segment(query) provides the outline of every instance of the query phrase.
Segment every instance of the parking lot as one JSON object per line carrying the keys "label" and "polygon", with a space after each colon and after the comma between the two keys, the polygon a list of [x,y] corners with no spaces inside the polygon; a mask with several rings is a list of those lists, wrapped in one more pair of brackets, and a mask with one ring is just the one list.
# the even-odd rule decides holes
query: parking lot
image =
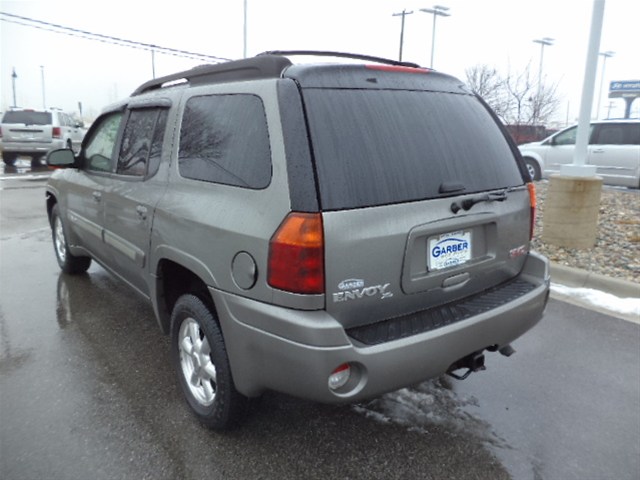
{"label": "parking lot", "polygon": [[74,278],[60,274],[54,257],[43,202],[45,173],[29,172],[0,180],[0,289],[3,295],[0,322],[0,474],[5,479],[164,478],[394,478],[637,479],[640,473],[640,418],[637,411],[640,404],[640,325],[552,300],[540,325],[513,344],[518,353],[508,359],[495,354],[487,357],[487,369],[462,382],[445,377],[359,404],[331,407],[270,393],[255,402],[243,426],[228,434],[214,434],[202,428],[190,414],[182,398],[169,362],[168,339],[159,332],[150,307],[97,265],[87,275]]}

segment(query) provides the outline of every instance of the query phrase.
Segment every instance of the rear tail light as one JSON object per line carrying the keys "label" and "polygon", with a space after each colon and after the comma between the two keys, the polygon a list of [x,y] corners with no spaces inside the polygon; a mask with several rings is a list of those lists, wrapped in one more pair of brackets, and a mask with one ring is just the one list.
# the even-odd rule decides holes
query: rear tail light
{"label": "rear tail light", "polygon": [[537,204],[536,195],[536,191],[534,183],[530,182],[527,184],[530,198],[530,207],[531,211],[530,220],[530,240],[533,240],[534,232],[536,217],[536,210]]}
{"label": "rear tail light", "polygon": [[59,127],[53,127],[52,130],[52,134],[53,138],[61,138],[62,136],[61,128]]}
{"label": "rear tail light", "polygon": [[284,220],[270,240],[267,279],[270,286],[289,292],[303,294],[324,294],[324,239],[321,213],[313,214],[292,212]]}

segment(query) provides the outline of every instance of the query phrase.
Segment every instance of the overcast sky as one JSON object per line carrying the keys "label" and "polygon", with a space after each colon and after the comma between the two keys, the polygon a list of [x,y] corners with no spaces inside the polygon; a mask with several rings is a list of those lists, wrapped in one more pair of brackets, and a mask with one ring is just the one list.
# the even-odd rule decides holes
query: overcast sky
{"label": "overcast sky", "polygon": [[[548,82],[558,82],[562,101],[557,120],[573,122],[577,118],[584,74],[593,0],[334,0],[312,1],[274,0],[248,0],[248,56],[274,49],[306,49],[347,51],[394,58],[399,57],[400,17],[391,16],[405,9],[416,12],[406,17],[403,59],[429,66],[433,16],[417,10],[438,4],[449,7],[451,16],[437,18],[434,68],[464,79],[465,69],[478,64],[490,65],[503,73],[522,71],[528,64],[537,78],[541,46],[532,40],[547,37],[555,38],[555,44],[544,49],[543,75]],[[77,113],[78,102],[82,102],[85,117],[94,117],[105,105],[128,95],[140,84],[152,77],[152,64],[149,52],[79,38],[0,20],[0,78],[1,96],[0,109],[4,110],[13,104],[12,69],[16,71],[16,99],[19,106],[42,107],[42,72],[44,76],[46,104]],[[87,31],[166,47],[228,58],[241,58],[243,54],[243,0],[180,0],[176,2],[68,0],[0,0],[0,11]],[[600,118],[606,116],[607,88],[611,80],[640,80],[639,0],[606,0],[604,22],[600,50],[617,52],[606,63]],[[169,55],[155,54],[156,77],[203,63]],[[624,109],[622,100],[614,100],[611,116],[622,116]],[[602,62],[601,56],[595,88],[600,86]],[[635,116],[640,115],[640,100],[636,100],[633,111]]]}

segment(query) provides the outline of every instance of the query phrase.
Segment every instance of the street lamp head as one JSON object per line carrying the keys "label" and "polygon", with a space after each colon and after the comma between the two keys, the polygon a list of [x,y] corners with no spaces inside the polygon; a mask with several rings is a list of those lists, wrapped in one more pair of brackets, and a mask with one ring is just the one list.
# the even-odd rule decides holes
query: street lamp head
{"label": "street lamp head", "polygon": [[615,55],[615,52],[611,51],[607,51],[605,52],[601,52],[598,54],[606,58],[609,58]]}
{"label": "street lamp head", "polygon": [[418,9],[422,12],[445,17],[451,16],[451,14],[446,12],[448,12],[449,8],[447,7],[442,6],[438,5],[436,5],[432,8],[424,8]]}
{"label": "street lamp head", "polygon": [[534,39],[533,41],[534,43],[538,43],[542,45],[549,46],[553,45],[554,41],[556,41],[552,38],[548,37],[544,37],[541,39]]}

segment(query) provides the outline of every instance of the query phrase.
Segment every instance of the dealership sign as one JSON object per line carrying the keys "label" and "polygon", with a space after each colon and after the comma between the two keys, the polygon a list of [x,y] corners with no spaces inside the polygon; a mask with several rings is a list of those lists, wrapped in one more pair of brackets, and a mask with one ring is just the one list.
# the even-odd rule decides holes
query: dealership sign
{"label": "dealership sign", "polygon": [[613,81],[610,83],[609,94],[609,98],[630,97],[640,97],[640,80],[631,80],[627,81]]}

